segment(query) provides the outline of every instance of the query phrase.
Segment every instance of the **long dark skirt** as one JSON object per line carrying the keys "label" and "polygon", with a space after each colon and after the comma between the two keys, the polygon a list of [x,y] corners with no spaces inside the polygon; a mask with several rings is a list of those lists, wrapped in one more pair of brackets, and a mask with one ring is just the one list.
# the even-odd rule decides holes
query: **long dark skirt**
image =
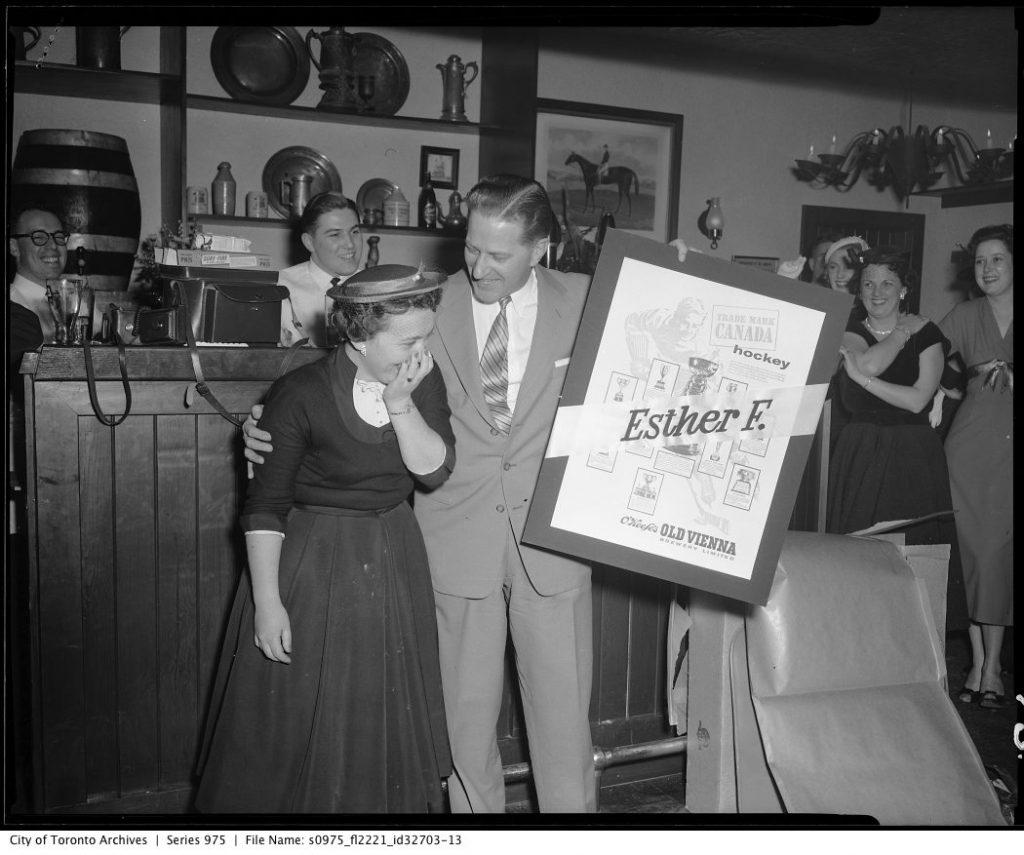
{"label": "long dark skirt", "polygon": [[220,813],[317,813],[422,812],[443,810],[441,779],[450,773],[450,757],[441,691],[433,595],[422,537],[410,507],[406,504],[382,512],[360,512],[326,508],[295,508],[290,515],[278,580],[293,637],[290,665],[268,660],[254,645],[253,604],[248,571],[243,574],[228,623],[198,769],[201,777],[195,805],[200,811]]}
{"label": "long dark skirt", "polygon": [[[853,420],[844,426],[838,439],[830,468],[827,531],[843,534],[861,530],[881,522],[913,519],[952,509],[949,476],[941,440],[929,425],[893,424],[882,425]],[[905,532],[907,545],[951,544],[951,555],[958,550],[955,526],[951,515],[906,527]],[[967,627],[967,605],[960,560],[951,560],[947,582],[946,631]]]}

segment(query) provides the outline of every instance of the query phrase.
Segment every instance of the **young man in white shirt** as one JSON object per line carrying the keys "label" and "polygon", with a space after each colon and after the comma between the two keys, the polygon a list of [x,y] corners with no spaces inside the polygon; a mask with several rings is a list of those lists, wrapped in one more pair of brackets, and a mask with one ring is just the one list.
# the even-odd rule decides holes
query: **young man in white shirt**
{"label": "young man in white shirt", "polygon": [[326,292],[334,285],[342,282],[359,270],[363,249],[363,243],[358,213],[353,203],[340,193],[330,191],[315,196],[304,210],[299,222],[302,244],[311,254],[309,260],[280,271],[279,284],[288,288],[291,300],[282,304],[281,343],[288,347],[304,337],[310,346],[327,347],[325,310]]}

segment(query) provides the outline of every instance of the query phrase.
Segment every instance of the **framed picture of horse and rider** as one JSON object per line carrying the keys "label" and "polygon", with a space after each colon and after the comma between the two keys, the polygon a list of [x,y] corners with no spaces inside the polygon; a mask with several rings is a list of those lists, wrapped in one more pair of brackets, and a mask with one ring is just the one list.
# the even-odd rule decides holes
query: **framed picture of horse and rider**
{"label": "framed picture of horse and rider", "polygon": [[611,212],[616,228],[663,242],[677,236],[677,225],[683,121],[683,115],[538,98],[534,178],[544,185],[565,231],[593,242],[603,213]]}

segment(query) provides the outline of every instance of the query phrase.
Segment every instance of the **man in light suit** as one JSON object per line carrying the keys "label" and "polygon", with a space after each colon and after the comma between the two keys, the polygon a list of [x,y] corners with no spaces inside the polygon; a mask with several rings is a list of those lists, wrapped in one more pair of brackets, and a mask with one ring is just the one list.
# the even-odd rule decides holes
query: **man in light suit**
{"label": "man in light suit", "polygon": [[[503,812],[505,807],[503,776],[495,732],[502,695],[504,654],[507,634],[511,632],[523,704],[533,777],[542,811],[583,812],[596,809],[593,752],[588,719],[592,674],[591,570],[587,564],[522,544],[521,537],[589,284],[585,275],[557,273],[537,266],[546,251],[553,218],[546,192],[537,182],[515,176],[498,176],[479,182],[467,196],[466,270],[449,279],[430,347],[446,381],[459,458],[452,485],[416,495],[415,506],[427,545],[436,600],[444,693],[455,769],[448,786],[454,812]],[[505,297],[511,298],[504,310],[508,329],[506,397],[511,424],[503,425],[485,398],[482,362],[486,341]]]}
{"label": "man in light suit", "polygon": [[[586,812],[596,810],[594,764],[588,717],[593,665],[590,567],[585,563],[522,544],[521,537],[589,285],[587,276],[560,273],[537,266],[546,251],[553,215],[545,189],[534,180],[501,174],[481,181],[466,196],[469,210],[464,270],[449,278],[429,346],[446,382],[459,461],[449,482],[432,492],[417,492],[414,505],[427,545],[437,609],[441,670],[454,767],[448,786],[452,812],[504,812],[504,776],[495,733],[502,693],[506,638],[511,632],[526,723],[532,770],[542,812]],[[505,328],[504,395],[495,395],[486,364],[490,338],[497,323]],[[258,463],[270,437],[250,420],[245,425],[246,457]]]}

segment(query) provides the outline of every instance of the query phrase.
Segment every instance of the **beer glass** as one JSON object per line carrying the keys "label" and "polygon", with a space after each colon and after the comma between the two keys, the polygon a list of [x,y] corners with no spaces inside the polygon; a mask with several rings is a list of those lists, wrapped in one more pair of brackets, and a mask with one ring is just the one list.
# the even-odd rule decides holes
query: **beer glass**
{"label": "beer glass", "polygon": [[46,280],[47,299],[55,321],[55,343],[59,346],[81,346],[89,333],[88,329],[92,307],[92,295],[88,285],[88,277],[73,275],[63,275],[56,278]]}

